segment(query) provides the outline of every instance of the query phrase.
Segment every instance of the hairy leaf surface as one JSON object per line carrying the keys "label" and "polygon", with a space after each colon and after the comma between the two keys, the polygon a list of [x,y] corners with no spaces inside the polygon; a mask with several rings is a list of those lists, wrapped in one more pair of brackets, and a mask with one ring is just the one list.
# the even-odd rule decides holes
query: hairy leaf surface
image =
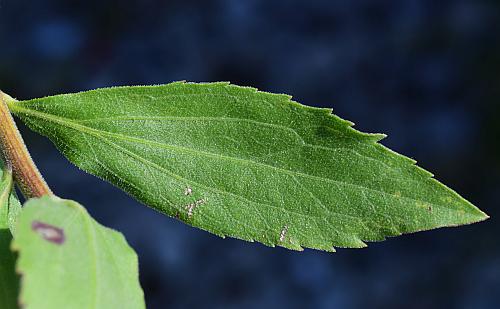
{"label": "hairy leaf surface", "polygon": [[415,161],[395,153],[378,143],[385,136],[378,134],[366,134],[354,130],[351,123],[331,114],[331,110],[304,106],[292,101],[289,96],[260,92],[255,89],[222,83],[197,84],[179,82],[160,86],[118,87],[9,103],[11,110],[35,131],[50,138],[69,160],[84,170],[116,185],[151,207],[190,224],[221,236],[229,236],[298,250],[307,247],[331,251],[336,247],[365,247],[365,241],[380,241],[387,236],[479,221],[488,217],[457,194],[432,178],[432,174],[414,165]]}
{"label": "hairy leaf surface", "polygon": [[9,228],[21,206],[19,202],[13,193],[13,184],[12,175],[9,170],[3,168],[1,161],[0,163],[0,308],[10,309],[18,307],[19,278],[15,271],[16,254],[10,250],[10,246],[12,238],[11,232]]}
{"label": "hairy leaf surface", "polygon": [[135,252],[128,245],[122,234],[101,225],[94,220],[81,205],[77,202],[46,196],[38,199],[31,199],[26,203],[18,217],[16,235],[12,247],[20,253],[16,269],[22,274],[21,293],[20,299],[25,308],[48,308],[86,308],[144,308],[143,293],[138,280],[138,261]]}

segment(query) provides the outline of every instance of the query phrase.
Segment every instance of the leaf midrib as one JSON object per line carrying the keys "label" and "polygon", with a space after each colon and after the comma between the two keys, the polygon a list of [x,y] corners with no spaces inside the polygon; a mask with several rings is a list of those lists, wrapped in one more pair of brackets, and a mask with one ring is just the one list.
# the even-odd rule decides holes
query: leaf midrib
{"label": "leaf midrib", "polygon": [[[161,143],[140,138],[128,136],[122,134],[104,131],[86,126],[79,123],[79,121],[66,121],[71,119],[26,108],[13,104],[13,111],[23,113],[57,123],[80,132],[88,134],[106,140],[104,136],[109,136],[126,141],[133,142],[137,142],[142,144],[154,146],[154,145],[179,151],[183,151],[195,154],[236,161],[247,164],[253,164],[268,168],[274,169],[280,171],[293,177],[296,175],[315,180],[330,182],[339,185],[350,186],[359,189],[376,193],[393,198],[393,194],[383,191],[371,188],[365,187],[361,185],[317,176],[289,170],[259,162],[245,159],[206,152],[176,145]],[[399,198],[414,202],[424,202],[434,206],[449,209],[447,206],[423,200],[419,200],[406,196],[400,196]],[[335,150],[335,148],[306,144],[301,146],[326,148],[331,150]],[[175,175],[182,180],[190,182],[195,182],[185,178],[170,171],[168,172]],[[380,163],[385,164],[376,159],[364,156],[354,151],[354,152],[363,157],[374,160]],[[245,197],[224,190],[223,192],[234,195],[246,199]],[[221,190],[201,185],[207,188],[214,189],[218,191]],[[157,164],[148,160],[145,160],[149,163]],[[359,217],[353,217],[361,220]],[[292,129],[286,127],[281,128]],[[352,149],[342,148],[348,150]],[[260,124],[261,122],[256,122]]]}

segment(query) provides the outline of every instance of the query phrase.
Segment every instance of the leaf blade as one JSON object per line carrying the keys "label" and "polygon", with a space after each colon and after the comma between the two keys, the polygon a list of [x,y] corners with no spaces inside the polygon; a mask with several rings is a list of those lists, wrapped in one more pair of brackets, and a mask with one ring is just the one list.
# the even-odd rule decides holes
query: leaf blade
{"label": "leaf blade", "polygon": [[143,293],[138,281],[138,265],[136,253],[128,245],[122,234],[104,227],[91,218],[84,208],[76,202],[45,196],[37,199],[30,199],[25,205],[19,216],[16,235],[12,247],[19,252],[17,267],[22,275],[21,302],[28,308],[63,308],[71,304],[71,308],[144,308]]}
{"label": "leaf blade", "polygon": [[486,215],[451,190],[433,179],[431,174],[415,166],[415,161],[395,153],[377,143],[383,135],[361,133],[351,128],[351,123],[331,114],[330,110],[307,107],[291,101],[289,96],[271,94],[223,83],[201,84],[174,83],[161,86],[120,87],[11,103],[11,110],[36,131],[50,138],[71,161],[84,170],[116,185],[146,204],[195,226],[222,236],[227,235],[247,240],[256,240],[271,246],[278,245],[297,250],[306,247],[332,251],[334,247],[365,247],[364,242],[381,240],[388,236],[445,226],[470,223],[485,219]]}

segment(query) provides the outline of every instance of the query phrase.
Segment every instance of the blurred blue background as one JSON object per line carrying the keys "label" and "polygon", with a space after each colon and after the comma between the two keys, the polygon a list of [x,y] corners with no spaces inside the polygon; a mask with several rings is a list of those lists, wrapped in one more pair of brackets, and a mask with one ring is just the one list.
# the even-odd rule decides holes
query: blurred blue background
{"label": "blurred blue background", "polygon": [[499,194],[500,190],[500,3],[496,1],[293,1],[289,0],[163,1],[148,0],[126,1],[89,0],[85,1],[38,1],[0,0],[0,88],[15,97],[23,99],[116,85],[155,84],[178,80],[199,81],[229,81],[273,92],[292,94],[296,100],[308,105],[333,107],[336,114],[357,123],[357,130],[388,133],[383,143],[395,150],[418,160],[421,166],[435,173],[438,178],[488,213],[493,218],[480,224],[413,234],[370,245],[364,250],[340,250],[334,254],[310,250],[297,252],[229,239],[225,240],[190,227],[141,205],[110,185],[80,171],[65,160],[47,140],[21,127],[33,156],[49,183],[58,195],[81,201],[98,221],[123,232],[139,254],[141,278],[149,308],[500,308]]}

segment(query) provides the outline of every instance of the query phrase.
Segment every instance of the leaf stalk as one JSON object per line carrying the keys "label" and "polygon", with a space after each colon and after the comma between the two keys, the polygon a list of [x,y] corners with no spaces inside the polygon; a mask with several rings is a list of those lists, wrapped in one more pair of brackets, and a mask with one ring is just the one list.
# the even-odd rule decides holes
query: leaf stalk
{"label": "leaf stalk", "polygon": [[28,199],[35,197],[40,197],[46,195],[53,195],[51,190],[43,178],[37,167],[33,161],[8,107],[7,101],[15,100],[0,90],[0,147],[6,163],[12,170],[14,178],[24,196]]}

